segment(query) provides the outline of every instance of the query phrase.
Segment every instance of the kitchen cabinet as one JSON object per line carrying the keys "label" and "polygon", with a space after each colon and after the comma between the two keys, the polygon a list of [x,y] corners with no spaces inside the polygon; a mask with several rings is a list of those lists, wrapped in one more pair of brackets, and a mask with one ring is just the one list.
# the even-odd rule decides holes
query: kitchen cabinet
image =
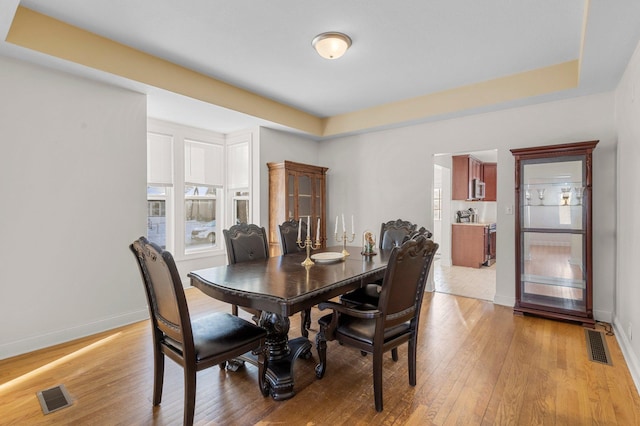
{"label": "kitchen cabinet", "polygon": [[269,171],[269,248],[271,256],[281,255],[278,225],[291,219],[309,221],[308,225],[314,242],[319,218],[320,222],[320,238],[322,247],[326,247],[326,173],[329,168],[288,161],[276,163],[267,163]]}
{"label": "kitchen cabinet", "polygon": [[483,201],[497,201],[497,163],[482,163],[483,173],[483,180],[485,184],[485,196]]}
{"label": "kitchen cabinet", "polygon": [[472,186],[474,178],[483,181],[483,173],[482,162],[476,158],[470,155],[459,155],[455,156],[452,156],[452,200],[465,200],[472,199]]}
{"label": "kitchen cabinet", "polygon": [[516,300],[513,313],[520,314],[532,314],[549,318],[579,322],[588,327],[594,328],[592,286],[592,153],[598,141],[585,142],[511,150],[515,158],[516,208],[515,248],[516,266]]}
{"label": "kitchen cabinet", "polygon": [[479,268],[484,265],[492,264],[495,260],[495,229],[490,224],[468,223],[454,223],[452,226],[452,264],[455,266],[464,266],[468,267]]}

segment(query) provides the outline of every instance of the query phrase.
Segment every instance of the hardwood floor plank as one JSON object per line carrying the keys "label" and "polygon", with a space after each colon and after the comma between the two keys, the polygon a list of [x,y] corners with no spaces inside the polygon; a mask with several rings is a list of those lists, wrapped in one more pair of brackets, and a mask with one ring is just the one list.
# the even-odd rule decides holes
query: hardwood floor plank
{"label": "hardwood floor plank", "polygon": [[[408,385],[406,345],[400,348],[398,362],[392,362],[390,354],[385,354],[383,379],[384,411],[378,414],[374,409],[371,356],[363,357],[358,351],[329,342],[327,372],[322,380],[316,380],[314,369],[318,359],[314,347],[311,358],[295,366],[296,396],[286,402],[261,397],[257,385],[256,368],[250,364],[236,373],[213,368],[198,372],[195,425],[216,425],[350,425],[541,424],[567,425],[586,424],[626,425],[640,424],[640,398],[615,337],[606,335],[613,367],[588,361],[583,328],[577,325],[527,316],[513,316],[512,309],[483,301],[436,293],[425,294],[418,344],[417,386]],[[181,424],[183,404],[183,371],[167,359],[162,405],[155,407],[151,405],[153,374],[150,328],[148,322],[141,322],[0,362],[0,425],[106,424],[167,425]],[[65,384],[73,400],[73,406],[44,416],[34,393],[61,383]],[[194,288],[186,291],[193,316],[215,310],[229,312],[230,306],[204,296]],[[291,319],[291,336],[300,335],[298,316]],[[311,338],[313,342],[320,312],[314,308]]]}

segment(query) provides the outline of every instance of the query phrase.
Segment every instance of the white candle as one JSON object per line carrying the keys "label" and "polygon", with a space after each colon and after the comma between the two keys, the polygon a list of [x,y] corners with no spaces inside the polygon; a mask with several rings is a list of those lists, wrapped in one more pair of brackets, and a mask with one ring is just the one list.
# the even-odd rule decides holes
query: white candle
{"label": "white candle", "polygon": [[311,236],[310,235],[310,216],[308,216],[307,223],[307,237]]}
{"label": "white candle", "polygon": [[352,234],[355,234],[354,220],[354,216],[352,215],[351,219],[352,225]]}
{"label": "white candle", "polygon": [[316,239],[316,243],[319,243],[320,241],[320,224],[321,222],[319,217],[317,222]]}
{"label": "white candle", "polygon": [[299,226],[298,230],[297,239],[299,242],[301,239],[301,228],[302,220],[300,216],[299,221]]}
{"label": "white candle", "polygon": [[343,233],[346,232],[345,222],[344,218],[344,214],[342,214],[342,223]]}
{"label": "white candle", "polygon": [[335,232],[334,232],[337,236],[338,230],[338,216],[336,216],[335,227]]}

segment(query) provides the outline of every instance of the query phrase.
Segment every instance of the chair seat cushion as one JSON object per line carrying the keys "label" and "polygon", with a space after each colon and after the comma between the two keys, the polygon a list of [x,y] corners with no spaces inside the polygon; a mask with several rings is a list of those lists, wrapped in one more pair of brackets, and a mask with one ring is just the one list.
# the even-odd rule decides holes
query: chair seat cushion
{"label": "chair seat cushion", "polygon": [[[335,332],[338,335],[342,335],[366,343],[373,344],[373,340],[375,331],[375,319],[361,319],[344,315],[340,317],[338,326]],[[409,331],[410,327],[410,322],[406,322],[386,329],[384,335],[385,342]],[[320,326],[325,327],[330,324],[333,314],[329,314],[322,317],[318,320]]]}
{"label": "chair seat cushion", "polygon": [[[216,356],[247,344],[258,339],[266,336],[266,330],[239,317],[226,313],[213,313],[202,317],[197,317],[192,320],[192,327],[195,351],[197,361],[201,361],[207,358]],[[181,344],[165,337],[166,342],[175,348],[179,351],[182,351]]]}

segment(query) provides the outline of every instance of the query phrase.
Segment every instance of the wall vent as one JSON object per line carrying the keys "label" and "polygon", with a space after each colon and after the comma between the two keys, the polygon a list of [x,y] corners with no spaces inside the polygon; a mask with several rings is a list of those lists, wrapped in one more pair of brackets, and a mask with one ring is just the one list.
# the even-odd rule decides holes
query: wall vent
{"label": "wall vent", "polygon": [[65,387],[62,384],[36,393],[41,406],[42,410],[45,415],[71,405],[72,404],[71,399]]}
{"label": "wall vent", "polygon": [[608,365],[612,365],[610,356],[605,337],[603,332],[589,329],[585,329],[585,333],[587,344],[587,349],[590,360]]}

